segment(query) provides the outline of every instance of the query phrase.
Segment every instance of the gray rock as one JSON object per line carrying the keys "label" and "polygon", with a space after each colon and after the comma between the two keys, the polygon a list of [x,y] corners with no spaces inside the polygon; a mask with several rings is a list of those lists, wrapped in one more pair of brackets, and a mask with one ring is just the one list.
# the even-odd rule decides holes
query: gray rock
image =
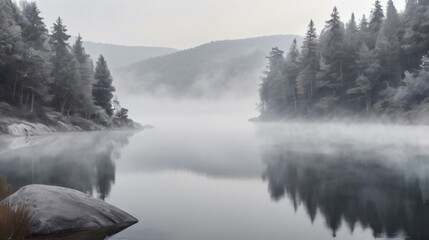
{"label": "gray rock", "polygon": [[28,211],[32,219],[31,235],[38,236],[55,235],[65,233],[94,230],[106,230],[106,236],[112,235],[127,228],[132,225],[136,224],[138,220],[130,215],[119,209],[100,200],[95,199],[81,192],[70,189],[58,187],[42,185],[30,185],[22,188],[12,195],[2,201],[0,204],[8,204],[12,207],[21,206],[25,207]]}

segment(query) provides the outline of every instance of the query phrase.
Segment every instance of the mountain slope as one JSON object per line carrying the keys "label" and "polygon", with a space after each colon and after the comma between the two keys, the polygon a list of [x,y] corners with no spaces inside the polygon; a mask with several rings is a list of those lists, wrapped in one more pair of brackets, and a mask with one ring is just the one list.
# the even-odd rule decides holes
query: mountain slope
{"label": "mountain slope", "polygon": [[297,38],[300,43],[302,37],[289,35],[278,35],[271,36],[237,40],[229,40],[213,42],[190,49],[178,52],[165,56],[148,59],[119,70],[117,73],[116,79],[121,82],[121,86],[126,86],[128,91],[133,93],[140,94],[140,93],[165,94],[177,96],[198,97],[205,96],[212,97],[216,97],[232,91],[243,95],[255,90],[259,82],[259,78],[267,63],[266,57],[272,48],[276,46],[287,51],[294,38]]}
{"label": "mountain slope", "polygon": [[[155,47],[133,46],[124,46],[111,44],[99,43],[84,41],[84,46],[86,51],[91,57],[95,61],[97,60],[99,55],[102,54],[106,59],[111,70],[114,71],[122,67],[128,66],[134,63],[151,58],[156,57],[167,55],[175,52],[178,50],[171,48]],[[73,44],[76,38],[73,38],[69,41]]]}

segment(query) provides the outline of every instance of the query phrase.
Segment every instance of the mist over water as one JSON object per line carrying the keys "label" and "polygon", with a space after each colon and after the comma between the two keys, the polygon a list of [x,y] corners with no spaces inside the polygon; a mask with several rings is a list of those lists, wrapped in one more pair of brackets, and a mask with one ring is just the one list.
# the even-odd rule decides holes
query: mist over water
{"label": "mist over water", "polygon": [[121,99],[122,105],[130,109],[131,117],[142,124],[152,124],[155,128],[138,132],[111,131],[107,132],[60,134],[27,138],[1,138],[0,175],[6,179],[15,190],[24,185],[38,183],[68,187],[85,192],[123,209],[139,219],[138,224],[111,239],[172,239],[176,240],[199,239],[360,239],[426,239],[429,235],[427,223],[429,218],[427,203],[429,199],[428,171],[429,167],[429,128],[424,126],[408,126],[364,123],[312,122],[252,123],[247,120],[258,115],[256,107],[257,96],[237,97],[232,95],[217,99],[163,98],[136,96]]}
{"label": "mist over water", "polygon": [[[281,240],[334,240],[425,240],[429,239],[429,23],[429,0],[387,1],[319,1],[313,4],[288,0],[279,3],[256,1],[177,1],[110,1],[100,5],[75,1],[32,1],[0,0],[0,240],[15,239],[16,232],[31,238],[141,240]],[[57,188],[56,194],[43,194]],[[35,229],[46,224],[42,232]],[[165,47],[136,46],[142,44]],[[13,228],[14,233],[2,233]],[[133,216],[117,211],[116,207]]]}

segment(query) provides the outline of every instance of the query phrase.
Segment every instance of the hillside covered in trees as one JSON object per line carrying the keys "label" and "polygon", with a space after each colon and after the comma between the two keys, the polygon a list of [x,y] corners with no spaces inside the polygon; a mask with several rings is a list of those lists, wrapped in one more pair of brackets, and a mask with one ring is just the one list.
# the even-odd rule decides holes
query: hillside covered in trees
{"label": "hillside covered in trees", "polygon": [[120,78],[122,83],[121,87],[125,86],[130,93],[141,94],[141,93],[162,95],[181,97],[192,97],[197,98],[202,97],[215,98],[227,94],[242,95],[240,96],[254,95],[258,85],[257,78],[266,65],[265,54],[274,46],[289,48],[295,37],[301,42],[300,36],[286,35],[277,35],[273,36],[269,36],[245,39],[217,41],[206,44],[164,56],[149,59],[134,64],[115,72]]}
{"label": "hillside covered in trees", "polygon": [[53,25],[50,32],[40,16],[40,12],[35,2],[21,2],[20,6],[15,5],[11,0],[0,0],[0,132],[11,132],[11,124],[16,128],[30,132],[34,126],[28,123],[42,123],[56,130],[93,130],[108,127],[134,126],[133,122],[127,118],[127,109],[120,107],[119,101],[114,97],[115,87],[111,84],[113,80],[104,57],[100,56],[94,67],[93,62],[85,51],[80,35],[72,46],[68,42],[70,36],[60,17]]}
{"label": "hillside covered in trees", "polygon": [[363,16],[358,20],[353,14],[346,24],[340,20],[339,10],[335,7],[325,27],[319,36],[311,20],[304,41],[300,48],[295,42],[286,54],[278,48],[273,48],[269,56],[269,63],[260,87],[260,120],[275,120],[301,118],[329,119],[347,117],[385,117],[389,119],[400,119],[414,122],[418,119],[428,119],[429,95],[429,0],[407,0],[406,9],[399,14],[392,1],[388,0],[386,8],[377,0],[369,17]]}
{"label": "hillside covered in trees", "polygon": [[[152,58],[164,56],[178,51],[177,49],[161,47],[132,46],[127,46],[94,42],[88,41],[83,42],[87,54],[94,58],[102,54],[105,58],[109,65],[112,75],[115,75],[115,72],[121,68],[126,67],[132,64]],[[76,37],[72,36],[69,42],[73,43],[76,41]]]}

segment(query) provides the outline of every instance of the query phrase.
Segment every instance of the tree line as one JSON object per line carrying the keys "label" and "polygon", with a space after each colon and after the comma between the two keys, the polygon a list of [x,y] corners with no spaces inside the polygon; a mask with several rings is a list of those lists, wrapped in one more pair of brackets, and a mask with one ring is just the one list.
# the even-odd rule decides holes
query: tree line
{"label": "tree line", "polygon": [[301,48],[295,40],[286,55],[278,48],[273,48],[268,57],[269,63],[260,87],[260,103],[261,119],[266,119],[328,117],[401,113],[401,114],[422,110],[429,102],[429,0],[407,0],[405,10],[399,14],[392,0],[388,0],[385,12],[381,2],[377,0],[368,19],[364,14],[358,23],[354,14],[347,23],[341,22],[339,10],[335,7],[322,32],[318,35],[313,21],[310,21]]}
{"label": "tree line", "polygon": [[[23,1],[18,5],[9,0],[0,0],[0,102],[4,102],[18,109],[27,116],[40,116],[52,110],[60,113],[65,116],[77,116],[103,124],[108,124],[112,116],[126,119],[128,110],[120,108],[114,111],[113,104],[113,93],[115,89],[112,84],[113,80],[105,59],[101,55],[94,66],[93,61],[85,51],[83,44],[82,37],[78,36],[73,45],[69,44],[70,35],[67,34],[67,28],[60,17],[49,31],[40,15],[40,11],[36,3]],[[115,105],[119,106],[117,99],[115,99]]]}

